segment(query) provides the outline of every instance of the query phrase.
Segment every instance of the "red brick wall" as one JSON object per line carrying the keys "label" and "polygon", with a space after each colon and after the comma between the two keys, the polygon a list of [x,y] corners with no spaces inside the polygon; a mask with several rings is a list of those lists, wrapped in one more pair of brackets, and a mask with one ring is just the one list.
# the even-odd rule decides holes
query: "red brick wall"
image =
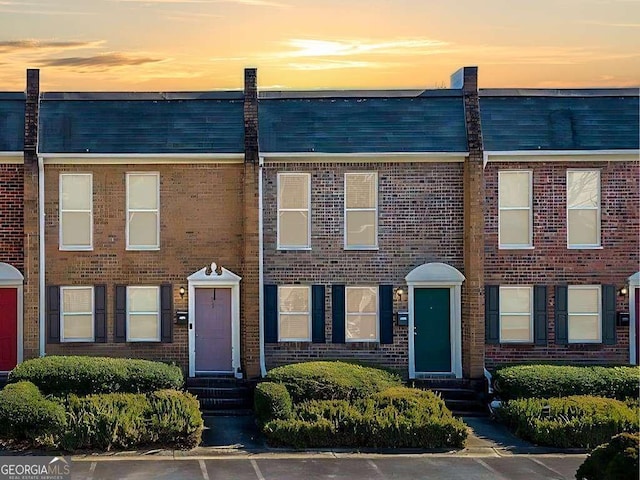
{"label": "red brick wall", "polygon": [[[486,345],[486,357],[488,366],[513,362],[558,361],[576,363],[602,362],[625,363],[629,361],[629,327],[617,327],[617,345],[587,344],[555,345],[554,302],[554,285],[611,284],[619,288],[627,282],[627,278],[639,269],[639,248],[638,234],[640,230],[639,211],[639,162],[560,162],[496,163],[490,162],[485,169],[486,193],[485,284],[504,285],[511,284],[548,285],[548,346],[520,345]],[[599,169],[601,173],[601,229],[602,249],[566,249],[566,172],[567,168],[588,168]],[[502,169],[528,169],[533,171],[533,250],[498,250],[498,171]],[[628,297],[617,296],[617,311],[629,311]]]}
{"label": "red brick wall", "polygon": [[[407,327],[394,326],[394,344],[362,343],[331,344],[332,324],[331,285],[392,284],[405,290],[401,303],[394,295],[394,311],[407,309],[407,289],[403,278],[414,268],[428,262],[443,262],[463,270],[462,244],[463,240],[462,163],[270,163],[265,166],[264,195],[264,280],[266,284],[289,284],[295,282],[326,285],[325,344],[293,342],[266,344],[267,368],[299,361],[318,359],[353,359],[400,369],[406,373],[408,362]],[[277,172],[296,171],[311,173],[312,215],[311,251],[278,251],[276,242],[277,192]],[[344,251],[344,173],[353,171],[378,171],[378,231],[379,251]]]}
{"label": "red brick wall", "polygon": [[24,259],[23,240],[24,236],[23,221],[23,164],[0,164],[0,261],[14,266],[24,274]]}

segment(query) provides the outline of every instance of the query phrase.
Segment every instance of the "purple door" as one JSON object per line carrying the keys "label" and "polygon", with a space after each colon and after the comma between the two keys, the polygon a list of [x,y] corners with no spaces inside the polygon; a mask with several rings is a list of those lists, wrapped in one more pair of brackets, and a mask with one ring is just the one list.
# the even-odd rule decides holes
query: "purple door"
{"label": "purple door", "polygon": [[231,288],[195,288],[195,371],[200,372],[232,372],[231,306]]}

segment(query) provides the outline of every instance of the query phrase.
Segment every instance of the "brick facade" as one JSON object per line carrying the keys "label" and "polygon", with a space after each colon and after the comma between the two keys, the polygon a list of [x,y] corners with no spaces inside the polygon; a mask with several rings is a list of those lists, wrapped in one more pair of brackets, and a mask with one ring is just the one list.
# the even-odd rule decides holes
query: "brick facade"
{"label": "brick facade", "polygon": [[24,253],[23,242],[24,238],[23,221],[23,198],[24,186],[23,177],[24,173],[23,165],[19,164],[0,163],[0,262],[8,263],[24,273]]}

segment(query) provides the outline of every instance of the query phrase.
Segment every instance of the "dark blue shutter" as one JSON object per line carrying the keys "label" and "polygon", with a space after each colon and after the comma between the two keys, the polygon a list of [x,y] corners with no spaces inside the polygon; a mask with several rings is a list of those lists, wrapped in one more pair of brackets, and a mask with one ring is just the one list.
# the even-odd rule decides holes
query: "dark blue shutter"
{"label": "dark blue shutter", "polygon": [[379,285],[379,309],[380,331],[380,344],[393,344],[393,285]]}
{"label": "dark blue shutter", "polygon": [[126,342],[126,286],[120,285],[116,285],[115,290],[115,314],[114,337],[114,342],[119,343]]}
{"label": "dark blue shutter", "polygon": [[332,343],[345,343],[345,285],[332,285]]}
{"label": "dark blue shutter", "polygon": [[94,285],[94,341],[97,343],[106,343],[107,339],[106,316],[106,285]]}
{"label": "dark blue shutter", "polygon": [[265,325],[264,324],[265,343],[274,343],[278,342],[278,290],[277,285],[264,285],[264,319]]}
{"label": "dark blue shutter", "polygon": [[48,286],[46,289],[46,299],[47,339],[47,343],[60,343],[60,290],[59,286]]}
{"label": "dark blue shutter", "polygon": [[171,284],[164,284],[160,286],[161,326],[161,343],[172,343],[173,312],[173,289]]}
{"label": "dark blue shutter", "polygon": [[554,314],[555,330],[555,344],[568,344],[568,287],[563,285],[559,285],[555,287],[555,310]]}
{"label": "dark blue shutter", "polygon": [[536,285],[533,292],[534,300],[533,298],[534,312],[533,311],[534,319],[534,343],[537,345],[547,345],[548,316],[547,311],[547,290],[546,286],[540,285]]}
{"label": "dark blue shutter", "polygon": [[602,324],[603,344],[612,345],[616,344],[616,288],[612,285],[602,285]]}
{"label": "dark blue shutter", "polygon": [[313,343],[325,343],[325,285],[312,285],[312,339]]}
{"label": "dark blue shutter", "polygon": [[499,308],[499,286],[493,285],[485,285],[485,344],[499,344],[499,328],[500,324],[499,319],[500,315]]}

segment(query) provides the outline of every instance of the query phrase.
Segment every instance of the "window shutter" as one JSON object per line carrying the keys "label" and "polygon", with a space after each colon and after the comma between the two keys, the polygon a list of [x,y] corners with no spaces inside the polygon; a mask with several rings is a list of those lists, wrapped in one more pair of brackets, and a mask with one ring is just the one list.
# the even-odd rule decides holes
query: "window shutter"
{"label": "window shutter", "polygon": [[313,343],[325,343],[325,285],[312,285],[312,339]]}
{"label": "window shutter", "polygon": [[616,290],[614,285],[602,285],[602,325],[603,343],[607,345],[612,345],[616,344]]}
{"label": "window shutter", "polygon": [[393,285],[379,285],[379,308],[380,330],[380,344],[393,344]]}
{"label": "window shutter", "polygon": [[555,344],[568,344],[568,287],[563,285],[559,285],[555,287],[555,308],[554,317],[555,327]]}
{"label": "window shutter", "polygon": [[97,343],[106,343],[107,332],[106,325],[106,285],[94,285],[94,341]]}
{"label": "window shutter", "polygon": [[163,284],[160,288],[160,300],[161,342],[164,343],[172,343],[173,312],[173,289],[171,284]]}
{"label": "window shutter", "polygon": [[547,332],[548,326],[547,303],[547,288],[543,285],[536,285],[533,292],[534,298],[534,313],[533,311],[534,319],[534,343],[537,345],[547,345]]}
{"label": "window shutter", "polygon": [[46,313],[47,323],[47,343],[60,343],[60,290],[59,286],[48,286],[46,290],[46,303],[47,309]]}
{"label": "window shutter", "polygon": [[499,320],[500,316],[499,307],[499,286],[495,285],[485,285],[485,344],[498,344],[500,339],[499,332],[500,323]]}
{"label": "window shutter", "polygon": [[120,285],[116,285],[115,290],[115,319],[114,338],[114,342],[119,343],[126,342],[126,286]]}
{"label": "window shutter", "polygon": [[345,343],[345,285],[332,285],[332,343]]}
{"label": "window shutter", "polygon": [[265,323],[264,330],[266,343],[274,343],[278,342],[278,302],[277,285],[264,285],[264,319]]}

